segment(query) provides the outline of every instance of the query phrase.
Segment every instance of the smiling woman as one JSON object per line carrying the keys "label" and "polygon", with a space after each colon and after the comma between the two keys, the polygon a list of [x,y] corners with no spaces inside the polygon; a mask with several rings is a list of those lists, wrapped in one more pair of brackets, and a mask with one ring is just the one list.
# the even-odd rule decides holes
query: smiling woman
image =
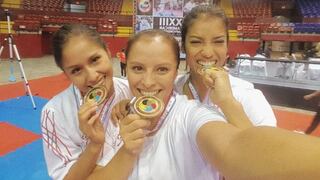
{"label": "smiling woman", "polygon": [[[113,154],[107,154],[103,157],[108,161],[106,166],[96,168],[90,178],[95,180],[101,179],[193,179],[218,180],[221,172],[228,179],[318,179],[320,175],[318,169],[320,164],[319,155],[320,140],[315,138],[271,127],[252,127],[248,118],[242,108],[241,104],[234,99],[228,98],[219,104],[232,110],[226,119],[233,122],[227,124],[216,107],[211,107],[203,105],[198,101],[193,100],[189,101],[186,96],[177,94],[173,90],[173,83],[176,75],[179,50],[175,51],[176,43],[170,34],[160,30],[144,30],[129,39],[127,51],[128,78],[132,95],[139,97],[156,97],[164,101],[164,111],[159,117],[146,118],[133,113],[128,113],[125,107],[119,122],[119,131],[107,138],[120,135],[123,145],[119,151]],[[226,72],[221,70],[221,74],[211,74],[215,79],[215,88],[224,84],[224,77],[228,77]],[[225,94],[231,95],[230,86],[224,86]]]}
{"label": "smiling woman", "polygon": [[[147,37],[146,34],[148,33],[142,34],[145,36],[138,35],[131,41],[129,41],[127,49],[127,53],[128,57],[127,67],[128,79],[132,93],[138,96],[145,95],[152,96],[150,95],[155,95],[162,99],[166,103],[167,103],[172,92],[174,80],[177,74],[178,65],[179,65],[177,50],[178,45],[175,39],[162,31],[156,33],[151,31]],[[151,38],[153,34],[156,37]],[[170,52],[168,53],[163,53],[164,52]]]}
{"label": "smiling woman", "polygon": [[[106,132],[112,133],[107,127],[111,108],[113,104],[123,98],[129,98],[127,82],[117,78],[113,78],[112,65],[109,51],[97,32],[84,25],[64,25],[53,35],[53,46],[55,61],[72,83],[69,87],[51,99],[44,107],[42,111],[41,124],[44,152],[49,174],[53,179],[80,179],[88,177],[98,162],[102,164],[100,154],[109,152],[103,148],[104,143],[115,143],[118,139],[105,139]],[[120,143],[116,143],[114,150],[120,147]],[[86,97],[83,96],[89,92]]]}
{"label": "smiling woman", "polygon": [[[186,62],[190,69],[190,73],[179,75],[175,83],[175,89],[181,94],[187,95],[189,99],[194,99],[210,106],[218,106],[225,116],[229,116],[228,108],[221,107],[226,99],[234,99],[240,103],[253,125],[258,126],[276,126],[276,119],[270,105],[260,90],[254,88],[253,84],[244,80],[232,76],[225,71],[216,71],[212,69],[222,69],[226,63],[228,47],[228,20],[223,10],[217,6],[211,6],[201,5],[194,8],[184,17],[181,30],[182,47],[186,54]],[[226,93],[226,87],[231,87],[231,93]],[[203,74],[203,69],[207,69],[208,65],[210,70]]]}

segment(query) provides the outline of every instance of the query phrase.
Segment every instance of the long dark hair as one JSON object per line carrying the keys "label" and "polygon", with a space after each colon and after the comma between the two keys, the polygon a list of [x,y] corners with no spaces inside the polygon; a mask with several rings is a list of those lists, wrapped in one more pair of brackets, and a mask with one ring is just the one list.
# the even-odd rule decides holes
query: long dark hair
{"label": "long dark hair", "polygon": [[79,36],[83,36],[88,38],[97,43],[98,45],[107,50],[107,47],[105,43],[101,38],[99,33],[93,29],[92,30],[89,26],[82,24],[67,24],[62,26],[59,30],[55,32],[53,36],[52,43],[53,50],[55,62],[58,67],[62,69],[62,55],[64,46],[68,41],[71,37]]}
{"label": "long dark hair", "polygon": [[228,35],[228,20],[226,15],[223,9],[216,5],[200,5],[195,7],[184,17],[182,24],[181,30],[181,34],[182,48],[185,49],[185,44],[186,36],[188,32],[189,27],[202,15],[216,17],[221,18],[225,25],[227,38],[227,43],[229,38]]}

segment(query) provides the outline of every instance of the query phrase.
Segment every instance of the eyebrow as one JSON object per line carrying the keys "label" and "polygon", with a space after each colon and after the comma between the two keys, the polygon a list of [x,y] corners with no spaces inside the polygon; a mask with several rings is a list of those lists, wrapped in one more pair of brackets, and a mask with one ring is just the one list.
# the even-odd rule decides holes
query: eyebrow
{"label": "eyebrow", "polygon": [[[192,35],[188,37],[192,38],[203,39],[202,37],[194,35]],[[224,38],[228,36],[225,35],[222,35],[214,37],[214,39]]]}
{"label": "eyebrow", "polygon": [[[146,63],[137,62],[133,60],[132,60],[130,64],[135,65],[140,65],[144,66],[145,64]],[[162,66],[169,66],[173,63],[160,63],[162,64],[158,64],[154,65],[157,67]]]}
{"label": "eyebrow", "polygon": [[79,67],[79,65],[72,65],[68,67],[63,68],[66,70],[70,70],[73,69],[77,67]]}
{"label": "eyebrow", "polygon": [[[89,60],[91,60],[97,57],[102,56],[98,53],[96,53],[92,54],[89,58]],[[65,68],[66,70],[76,68],[74,67],[79,67],[79,65],[75,64],[77,65],[72,65],[68,67]]]}

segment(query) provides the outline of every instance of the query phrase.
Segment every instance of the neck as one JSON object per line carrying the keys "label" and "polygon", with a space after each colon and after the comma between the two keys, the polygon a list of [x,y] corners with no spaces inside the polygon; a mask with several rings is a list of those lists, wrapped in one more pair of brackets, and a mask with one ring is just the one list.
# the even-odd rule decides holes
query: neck
{"label": "neck", "polygon": [[190,75],[189,79],[196,91],[200,99],[200,101],[203,101],[207,93],[208,89],[203,83],[202,78],[200,75],[198,76],[190,74]]}

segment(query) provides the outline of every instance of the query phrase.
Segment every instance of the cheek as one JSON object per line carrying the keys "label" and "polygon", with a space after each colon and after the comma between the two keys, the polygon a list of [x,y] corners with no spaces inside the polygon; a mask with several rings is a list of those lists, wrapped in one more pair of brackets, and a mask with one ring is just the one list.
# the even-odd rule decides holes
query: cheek
{"label": "cheek", "polygon": [[69,77],[69,80],[82,92],[86,91],[87,87],[85,83],[84,77],[80,77],[76,76],[78,77]]}
{"label": "cheek", "polygon": [[186,54],[186,59],[188,63],[194,63],[195,61],[195,60],[200,53],[199,52],[201,51],[195,48],[189,48],[191,49],[187,51]]}
{"label": "cheek", "polygon": [[106,72],[106,76],[112,78],[113,74],[113,70],[111,66],[110,68],[108,68]]}
{"label": "cheek", "polygon": [[128,71],[127,75],[128,81],[131,88],[135,88],[139,83],[139,76],[135,75],[136,74],[130,73]]}
{"label": "cheek", "polygon": [[172,74],[162,77],[160,78],[162,79],[159,78],[158,82],[162,83],[162,86],[166,88],[169,92],[170,91],[173,89],[174,85],[174,83],[177,73],[172,73]]}
{"label": "cheek", "polygon": [[107,62],[108,63],[106,63],[101,66],[100,66],[102,70],[105,74],[110,75],[112,76],[113,72],[112,64]]}
{"label": "cheek", "polygon": [[220,61],[224,63],[226,61],[227,55],[227,51],[228,53],[227,49],[224,48],[219,51]]}

